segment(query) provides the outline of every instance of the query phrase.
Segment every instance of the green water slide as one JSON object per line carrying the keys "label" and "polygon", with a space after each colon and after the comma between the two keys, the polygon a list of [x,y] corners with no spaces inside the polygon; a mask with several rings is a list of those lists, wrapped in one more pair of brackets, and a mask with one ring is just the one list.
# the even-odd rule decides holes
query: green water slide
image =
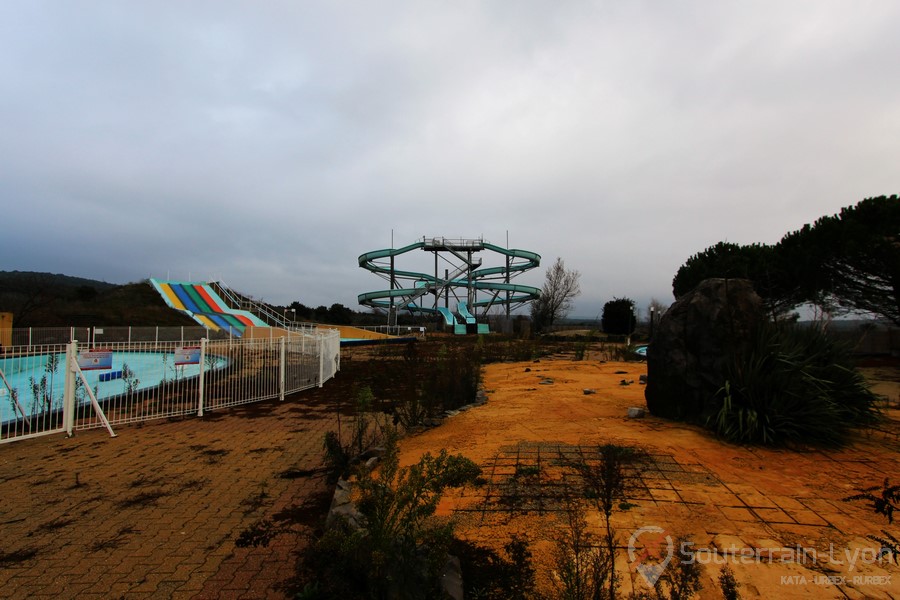
{"label": "green water slide", "polygon": [[475,316],[470,313],[465,302],[460,302],[458,305],[457,310],[460,316],[466,324],[475,324],[476,320]]}
{"label": "green water slide", "polygon": [[[359,266],[388,280],[391,288],[358,294],[358,300],[361,305],[390,310],[406,309],[426,313],[440,314],[447,325],[458,325],[457,321],[448,306],[451,295],[458,302],[457,309],[464,322],[474,324],[480,311],[483,316],[490,307],[505,306],[507,310],[539,298],[540,288],[510,282],[513,278],[539,266],[541,257],[535,252],[498,246],[478,239],[423,238],[413,243],[399,248],[375,250],[358,256]],[[414,251],[424,251],[435,253],[435,273],[429,273],[398,268],[399,257]],[[489,254],[502,260],[502,264],[484,267],[479,253]],[[449,266],[442,277],[438,269],[439,259],[443,259],[444,266]],[[444,306],[440,306],[442,297]]]}
{"label": "green water slide", "polygon": [[451,326],[456,324],[456,319],[452,312],[449,308],[443,307],[438,307],[437,311],[443,316],[445,324]]}

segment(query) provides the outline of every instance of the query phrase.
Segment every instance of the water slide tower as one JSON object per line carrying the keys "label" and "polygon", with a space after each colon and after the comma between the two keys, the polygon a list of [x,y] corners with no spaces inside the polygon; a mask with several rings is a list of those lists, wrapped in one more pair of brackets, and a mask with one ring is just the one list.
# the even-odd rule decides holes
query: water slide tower
{"label": "water slide tower", "polygon": [[[500,308],[508,319],[512,310],[539,297],[541,289],[511,282],[518,276],[540,265],[540,255],[529,251],[505,248],[490,243],[482,239],[451,239],[440,237],[424,238],[404,247],[370,251],[358,257],[359,266],[382,277],[389,283],[389,288],[360,294],[357,299],[361,305],[387,310],[389,325],[395,325],[398,313],[404,309],[416,314],[431,314],[438,316],[457,333],[488,333],[487,314],[495,307]],[[396,263],[413,258],[404,254],[424,252],[433,254],[433,271],[425,272],[419,257],[418,266],[401,268]]]}

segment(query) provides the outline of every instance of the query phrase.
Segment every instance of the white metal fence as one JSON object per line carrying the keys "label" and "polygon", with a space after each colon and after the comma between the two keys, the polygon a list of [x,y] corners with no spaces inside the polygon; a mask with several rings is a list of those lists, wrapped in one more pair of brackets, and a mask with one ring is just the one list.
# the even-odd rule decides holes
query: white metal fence
{"label": "white metal fence", "polygon": [[0,443],[42,435],[106,426],[112,436],[114,425],[191,414],[202,416],[205,411],[275,398],[324,384],[340,369],[340,340],[338,330],[321,330],[252,339],[232,338],[192,341],[184,339],[143,341],[105,341],[94,335],[92,345],[73,341],[62,344],[23,345],[6,348],[0,360]]}
{"label": "white metal fence", "polygon": [[[10,330],[11,346],[28,346],[54,344],[64,344],[75,340],[92,345],[116,342],[132,342],[195,341],[204,338],[211,340],[241,337],[240,333],[230,329],[212,330],[199,326],[101,327],[61,327],[17,328]],[[299,325],[290,327],[292,332],[314,335],[317,329],[315,325]],[[279,330],[272,328],[273,338]]]}

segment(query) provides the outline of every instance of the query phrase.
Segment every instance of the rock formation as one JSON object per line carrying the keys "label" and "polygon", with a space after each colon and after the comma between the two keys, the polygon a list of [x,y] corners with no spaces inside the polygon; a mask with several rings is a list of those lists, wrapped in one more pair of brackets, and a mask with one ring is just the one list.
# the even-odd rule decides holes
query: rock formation
{"label": "rock formation", "polygon": [[765,318],[761,300],[747,279],[705,279],[695,289],[679,298],[664,314],[647,350],[648,375],[645,393],[648,409],[652,415],[668,418],[693,421],[704,420],[712,412],[714,395],[724,385],[726,357],[746,344],[755,326]]}

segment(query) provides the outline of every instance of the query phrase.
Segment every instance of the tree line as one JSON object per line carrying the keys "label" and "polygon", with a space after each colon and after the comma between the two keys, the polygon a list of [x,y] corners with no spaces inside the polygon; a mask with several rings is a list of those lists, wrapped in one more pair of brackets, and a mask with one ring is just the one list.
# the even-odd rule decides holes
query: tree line
{"label": "tree line", "polygon": [[756,243],[747,245],[720,242],[690,257],[678,270],[673,280],[673,293],[677,299],[691,290],[704,279],[718,277],[750,279],[770,313],[776,318],[804,304],[810,304],[832,313],[864,312],[878,316],[900,326],[900,304],[897,299],[900,288],[900,197],[894,195],[868,198],[855,205],[842,208],[839,213],[822,217],[798,230],[787,233],[776,245]]}

